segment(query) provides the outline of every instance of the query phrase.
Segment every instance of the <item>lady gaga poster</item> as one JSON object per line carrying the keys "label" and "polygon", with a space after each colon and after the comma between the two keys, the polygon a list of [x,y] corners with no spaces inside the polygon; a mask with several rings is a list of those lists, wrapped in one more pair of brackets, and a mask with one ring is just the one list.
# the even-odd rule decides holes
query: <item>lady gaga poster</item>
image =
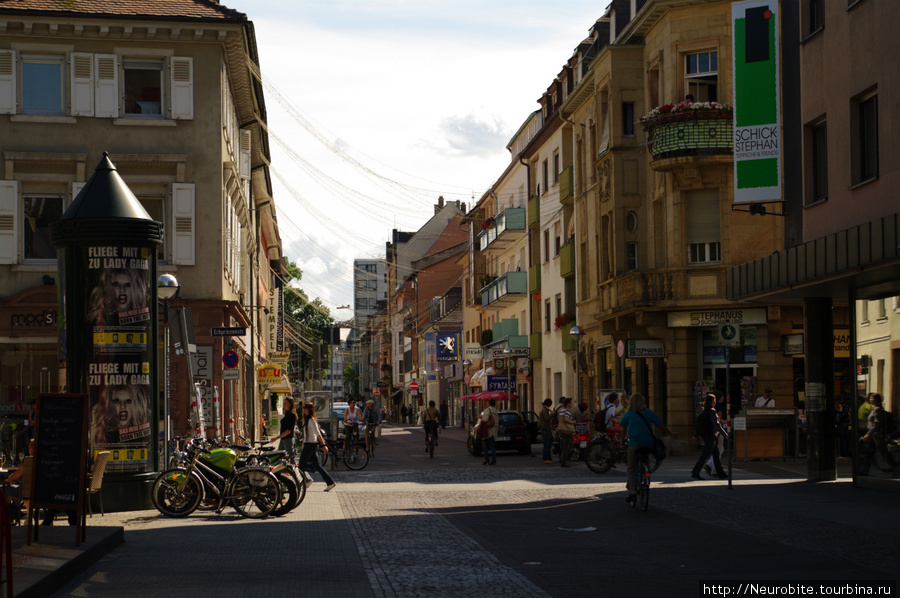
{"label": "lady gaga poster", "polygon": [[155,333],[151,315],[151,259],[156,259],[153,250],[142,247],[114,246],[93,246],[87,248],[88,258],[86,289],[87,296],[86,313],[92,336],[92,354],[88,364],[88,389],[91,402],[90,440],[94,451],[107,450],[111,453],[107,470],[121,472],[143,472],[151,470],[152,430],[151,372],[150,335]]}

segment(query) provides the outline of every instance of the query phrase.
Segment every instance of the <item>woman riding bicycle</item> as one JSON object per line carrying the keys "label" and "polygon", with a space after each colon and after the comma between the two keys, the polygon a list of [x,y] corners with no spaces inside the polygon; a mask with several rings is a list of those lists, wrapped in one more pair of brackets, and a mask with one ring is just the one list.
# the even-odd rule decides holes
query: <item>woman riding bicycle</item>
{"label": "woman riding bicycle", "polygon": [[438,430],[440,422],[440,411],[436,408],[434,400],[429,401],[429,406],[423,412],[423,425],[426,435],[426,452],[428,452],[427,441],[427,436],[430,430],[433,435],[434,441],[434,446],[438,445],[437,438],[438,440]]}
{"label": "woman riding bicycle", "polygon": [[678,435],[671,432],[654,412],[647,407],[646,397],[639,393],[634,393],[631,397],[628,411],[624,414],[619,422],[628,438],[627,465],[627,483],[626,487],[628,491],[627,502],[634,502],[636,498],[637,487],[636,470],[641,451],[645,452],[653,447],[654,441],[651,425],[655,424],[660,428],[664,435],[671,435],[674,439]]}
{"label": "woman riding bicycle", "polygon": [[366,425],[365,447],[367,452],[372,453],[373,446],[375,442],[375,431],[381,420],[381,412],[376,408],[374,399],[368,399],[366,403],[366,407],[363,411],[363,420]]}
{"label": "woman riding bicycle", "polygon": [[355,443],[358,438],[359,432],[359,423],[362,417],[361,411],[356,404],[356,399],[350,398],[348,401],[348,407],[344,412],[343,417],[344,429],[344,448],[347,449]]}

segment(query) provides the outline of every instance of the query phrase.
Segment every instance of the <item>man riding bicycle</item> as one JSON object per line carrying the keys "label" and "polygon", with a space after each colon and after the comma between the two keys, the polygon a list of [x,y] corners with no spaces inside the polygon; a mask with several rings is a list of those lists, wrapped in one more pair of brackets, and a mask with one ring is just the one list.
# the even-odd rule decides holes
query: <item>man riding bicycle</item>
{"label": "man riding bicycle", "polygon": [[365,448],[367,452],[371,453],[375,443],[375,431],[381,420],[381,411],[375,407],[375,401],[369,398],[366,403],[366,407],[363,412],[363,420],[366,426]]}
{"label": "man riding bicycle", "polygon": [[343,420],[344,424],[343,428],[344,434],[344,448],[347,449],[355,443],[359,433],[358,427],[362,414],[360,410],[356,405],[356,400],[351,397],[348,401],[348,407],[344,412]]}
{"label": "man riding bicycle", "polygon": [[429,402],[429,406],[423,412],[423,425],[426,435],[426,453],[428,452],[427,439],[429,432],[433,434],[434,442],[434,446],[437,446],[438,434],[438,430],[440,426],[440,411],[435,407],[435,403],[433,400]]}

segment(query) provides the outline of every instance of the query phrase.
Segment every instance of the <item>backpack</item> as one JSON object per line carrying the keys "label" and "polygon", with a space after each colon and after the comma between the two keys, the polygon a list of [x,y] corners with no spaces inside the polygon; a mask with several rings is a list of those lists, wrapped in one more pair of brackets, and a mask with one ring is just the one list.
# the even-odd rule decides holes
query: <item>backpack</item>
{"label": "backpack", "polygon": [[598,410],[594,418],[594,427],[597,432],[606,432],[606,410]]}
{"label": "backpack", "polygon": [[695,423],[695,435],[702,437],[709,437],[712,433],[712,428],[710,416],[710,411],[703,411],[698,416]]}

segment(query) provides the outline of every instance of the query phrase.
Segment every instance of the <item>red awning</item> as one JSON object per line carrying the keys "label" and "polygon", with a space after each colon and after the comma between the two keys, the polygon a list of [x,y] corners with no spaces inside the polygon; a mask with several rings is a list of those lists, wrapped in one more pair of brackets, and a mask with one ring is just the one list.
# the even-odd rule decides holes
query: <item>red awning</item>
{"label": "red awning", "polygon": [[487,401],[490,399],[494,399],[496,401],[504,401],[512,399],[518,399],[518,396],[514,393],[512,393],[510,398],[508,391],[481,391],[483,392],[474,393],[460,398],[460,400]]}

